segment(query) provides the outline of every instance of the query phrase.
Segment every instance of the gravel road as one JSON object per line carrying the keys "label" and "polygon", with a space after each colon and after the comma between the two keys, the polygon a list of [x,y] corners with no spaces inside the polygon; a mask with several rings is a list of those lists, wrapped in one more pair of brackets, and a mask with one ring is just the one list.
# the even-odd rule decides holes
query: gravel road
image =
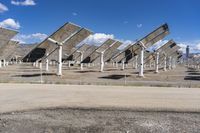
{"label": "gravel road", "polygon": [[92,86],[84,85],[85,86],[77,85],[65,85],[31,84],[0,84],[0,113],[10,112],[15,111],[19,111],[35,109],[47,108],[56,107],[75,107],[86,108],[84,107],[93,108],[111,108],[109,107],[118,108],[123,108],[139,110],[164,111],[200,112],[200,88],[180,88],[148,87],[140,87],[106,86],[100,86],[90,85]]}
{"label": "gravel road", "polygon": [[200,88],[173,88],[151,87],[140,87],[106,86],[95,86],[63,85],[28,84],[0,84],[0,132],[5,133],[139,133],[198,133],[200,130]]}
{"label": "gravel road", "polygon": [[106,110],[84,109],[49,109],[47,110],[37,110],[33,111],[3,114],[0,115],[0,132],[5,133],[199,133],[200,129],[200,113],[189,113],[151,112],[137,112],[129,110],[124,111],[116,110]]}

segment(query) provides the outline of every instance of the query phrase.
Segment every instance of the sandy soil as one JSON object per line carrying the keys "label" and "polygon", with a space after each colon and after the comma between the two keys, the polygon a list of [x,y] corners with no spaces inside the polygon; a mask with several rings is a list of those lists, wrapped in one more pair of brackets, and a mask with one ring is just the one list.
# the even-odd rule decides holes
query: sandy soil
{"label": "sandy soil", "polygon": [[[33,67],[31,64],[19,64],[17,65],[9,65],[8,67],[0,69],[0,82],[3,83],[39,83],[41,82],[51,84],[73,84],[77,85],[78,84],[89,85],[93,84],[94,85],[119,85],[138,86],[142,86],[175,87],[185,87],[189,88],[193,87],[200,87],[199,80],[200,82],[200,74],[199,70],[192,69],[188,69],[182,66],[178,66],[176,69],[165,72],[160,68],[160,74],[155,74],[154,68],[145,68],[145,78],[138,78],[138,71],[129,66],[124,70],[120,70],[120,66],[117,68],[109,66],[111,65],[106,65],[104,73],[99,72],[99,66],[93,67],[94,66],[88,67],[84,67],[84,70],[82,71],[79,70],[80,68],[76,66],[69,68],[66,63],[63,66],[63,77],[58,77],[55,75],[56,71],[56,66],[50,66],[50,71],[48,72],[42,71],[38,68]],[[43,70],[45,67],[43,65]]]}
{"label": "sandy soil", "polygon": [[52,107],[66,107],[95,108],[120,108],[140,110],[162,111],[181,111],[185,112],[187,111],[192,112],[196,112],[200,111],[200,88],[179,88],[145,87],[134,87],[126,86],[128,87],[118,86],[113,86],[75,85],[65,85],[31,84],[0,84],[0,112],[5,113],[3,112],[21,111],[25,110],[45,108]]}
{"label": "sandy soil", "polygon": [[[50,66],[50,72],[47,73],[31,66],[30,64],[23,64],[21,65],[11,65],[5,68],[0,69],[0,82],[5,84],[0,84],[0,132],[5,133],[66,133],[139,133],[198,133],[200,130],[200,89],[195,87],[200,87],[200,72],[194,69],[190,69],[180,66],[173,70],[165,72],[161,71],[156,75],[152,69],[146,69],[145,74],[145,78],[137,78],[137,71],[129,67],[123,71],[119,69],[113,68],[107,66],[105,72],[99,73],[97,67],[86,68],[81,72],[78,67],[68,68],[65,64],[62,78],[55,75],[56,70],[55,67]],[[134,86],[161,86],[159,87],[132,87]],[[42,81],[50,84],[37,84]],[[95,86],[97,85],[107,85],[105,86]],[[75,84],[73,85],[66,85],[64,84]],[[168,86],[168,89],[162,86]],[[35,83],[33,84],[26,84],[28,83]],[[78,84],[83,86],[78,86]]]}
{"label": "sandy soil", "polygon": [[69,109],[68,109],[50,109],[46,110],[38,110],[34,111],[13,113],[3,114],[0,115],[0,132],[5,133],[199,133],[200,129],[200,114],[196,113],[181,113],[159,112],[136,112],[132,111],[106,110]]}

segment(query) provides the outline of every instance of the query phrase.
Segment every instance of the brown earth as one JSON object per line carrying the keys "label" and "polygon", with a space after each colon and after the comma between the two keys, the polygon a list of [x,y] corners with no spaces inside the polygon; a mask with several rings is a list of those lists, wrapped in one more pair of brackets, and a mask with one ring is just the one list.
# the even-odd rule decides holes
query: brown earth
{"label": "brown earth", "polygon": [[[30,64],[10,65],[8,67],[0,69],[0,82],[6,84],[0,84],[0,132],[5,133],[54,133],[95,133],[172,133],[198,133],[200,130],[200,89],[191,87],[200,87],[199,80],[200,71],[190,68],[190,69],[180,66],[173,70],[164,72],[161,69],[159,74],[154,74],[153,69],[147,69],[145,73],[145,78],[137,78],[137,71],[130,67],[123,71],[107,66],[105,72],[102,73],[98,72],[98,67],[85,68],[83,72],[77,67],[68,68],[65,64],[62,78],[55,75],[56,69],[55,65],[50,67],[50,72],[46,73],[43,69],[42,73],[38,68],[35,68]],[[161,86],[159,87],[132,87],[134,86]],[[41,82],[50,84],[36,84]],[[73,86],[65,84],[75,84]],[[105,86],[95,86],[97,85],[107,85]],[[167,85],[168,88],[162,87]]]}
{"label": "brown earth", "polygon": [[188,87],[186,88],[195,87],[200,87],[199,80],[200,82],[200,74],[199,70],[194,69],[190,68],[191,69],[181,66],[179,66],[175,69],[165,72],[160,67],[160,73],[155,74],[153,68],[147,68],[145,71],[145,78],[138,78],[138,70],[133,69],[129,65],[124,71],[120,70],[120,65],[118,69],[107,65],[103,73],[99,72],[99,66],[93,67],[94,66],[88,67],[84,67],[84,71],[80,71],[78,66],[73,67],[69,68],[67,64],[63,65],[63,77],[57,77],[55,73],[56,73],[56,66],[50,66],[50,71],[45,73],[45,65],[43,65],[43,69],[42,71],[38,68],[33,67],[32,64],[25,64],[19,65],[11,65],[5,68],[0,68],[0,82],[3,83],[39,83],[41,82],[49,84],[74,84],[91,85],[89,84],[98,85],[120,85],[125,86],[123,85],[134,86],[147,86],[170,87]]}
{"label": "brown earth", "polygon": [[199,133],[200,129],[200,113],[187,113],[153,112],[136,112],[129,110],[130,111],[110,110],[74,109],[49,109],[47,110],[40,110],[24,112],[12,113],[4,114],[0,114],[0,132],[3,133]]}

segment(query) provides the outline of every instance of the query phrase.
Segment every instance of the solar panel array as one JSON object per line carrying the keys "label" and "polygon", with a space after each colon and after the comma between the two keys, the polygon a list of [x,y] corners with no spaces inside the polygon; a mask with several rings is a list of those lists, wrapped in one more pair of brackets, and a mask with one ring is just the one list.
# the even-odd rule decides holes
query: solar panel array
{"label": "solar panel array", "polygon": [[9,41],[8,43],[0,48],[0,55],[1,59],[6,59],[7,60],[11,58],[10,56],[12,55],[12,54],[16,49],[19,45],[19,42],[15,41]]}
{"label": "solar panel array", "polygon": [[1,27],[0,28],[0,57],[1,59],[5,59],[16,49],[18,42],[14,41],[11,41],[11,39],[19,32],[12,30]]}
{"label": "solar panel array", "polygon": [[161,46],[161,47],[156,50],[155,51],[155,52],[151,54],[144,59],[144,63],[147,64],[152,61],[155,60],[156,53],[159,52],[159,54],[160,58],[159,56],[160,59],[165,57],[167,52],[168,52],[168,50],[172,49],[174,45],[175,46],[176,45],[174,41],[172,40],[169,41],[165,44]]}
{"label": "solar panel array", "polygon": [[[156,53],[159,53],[159,64],[163,64],[165,61],[165,57],[172,57],[175,59],[181,59],[182,53],[178,51],[180,48],[172,39],[153,52],[146,50],[156,44],[159,41],[169,34],[169,28],[167,24],[164,24],[157,28],[141,39],[132,44],[129,45],[122,50],[117,49],[124,43],[112,39],[108,39],[99,46],[97,46],[94,44],[83,44],[78,47],[76,46],[92,34],[92,32],[87,29],[72,23],[66,23],[56,31],[42,42],[32,49],[23,59],[25,61],[34,62],[38,60],[43,60],[47,58],[50,60],[58,60],[58,54],[57,52],[58,46],[48,40],[50,38],[54,40],[60,44],[62,44],[62,61],[70,61],[81,62],[81,54],[83,57],[82,63],[100,63],[100,55],[103,55],[101,59],[103,58],[103,62],[110,62],[123,63],[121,62],[130,63],[135,62],[135,56],[141,58],[138,62],[143,59],[145,64],[150,63],[156,59]],[[4,28],[0,28],[0,57],[6,59],[10,60],[12,58],[17,55],[15,49],[19,48],[18,42],[10,41],[17,33],[16,31],[10,30]],[[142,48],[144,49],[144,59],[140,56]]]}
{"label": "solar panel array", "polygon": [[109,45],[113,45],[111,44],[115,43],[115,40],[111,39],[108,39],[108,40],[104,42],[101,46],[96,49],[93,50],[87,57],[83,59],[82,63],[91,63],[97,59],[100,55],[100,53],[104,51],[105,50],[111,46]]}
{"label": "solar panel array", "polygon": [[80,56],[80,52],[84,53],[85,51],[89,50],[91,46],[87,44],[84,44],[82,45],[78,48],[73,50],[71,54],[65,59],[64,60],[74,61],[78,59],[77,58],[81,57]]}
{"label": "solar panel array", "polygon": [[[4,41],[9,41],[19,32],[12,30],[0,27],[0,39],[1,41],[6,40]],[[1,45],[0,44],[0,46],[1,46]]]}
{"label": "solar panel array", "polygon": [[[108,62],[110,58],[115,54],[113,53],[115,53],[119,50],[117,48],[123,43],[119,41],[115,41],[111,46],[110,44],[110,47],[104,50],[105,52],[104,51],[104,55],[103,59],[104,57],[104,62]],[[99,63],[100,59],[100,55],[97,59],[96,57],[96,60],[94,60],[95,63]]]}
{"label": "solar panel array", "polygon": [[[73,48],[79,43],[92,34],[92,32],[86,29],[74,24],[70,23],[66,23],[60,28],[58,30],[48,37],[49,38],[56,40],[58,42],[64,43],[63,44],[63,56],[66,54],[70,54],[72,49]],[[58,58],[56,53],[54,52],[57,47],[57,46],[46,39],[41,43],[28,54],[25,56],[23,60],[27,60],[27,58],[32,62],[44,57],[47,53],[49,54],[49,58],[57,60],[56,59]],[[41,53],[39,54],[37,56],[37,53]]]}
{"label": "solar panel array", "polygon": [[122,62],[122,60],[125,60],[125,62],[129,62],[129,60],[130,60],[135,56],[140,54],[141,49],[141,45],[142,45],[146,48],[150,47],[157,42],[162,39],[167,35],[169,34],[169,29],[167,24],[165,24],[161,26],[143,38],[135,43],[135,44],[131,46],[127,49],[119,54],[118,56],[113,58],[114,61],[117,62]]}

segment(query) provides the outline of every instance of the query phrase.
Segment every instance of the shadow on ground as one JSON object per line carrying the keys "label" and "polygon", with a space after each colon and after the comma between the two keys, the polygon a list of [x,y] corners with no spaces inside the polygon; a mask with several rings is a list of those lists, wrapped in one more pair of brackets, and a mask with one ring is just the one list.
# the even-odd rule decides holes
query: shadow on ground
{"label": "shadow on ground", "polygon": [[[184,80],[192,80],[199,81],[200,79],[200,72],[194,68],[188,68],[188,70],[186,71],[188,74],[189,75],[185,77]],[[198,75],[199,75],[199,76],[198,77]]]}
{"label": "shadow on ground", "polygon": [[197,80],[195,81],[200,80],[200,76],[187,76],[183,79],[186,80]]}
{"label": "shadow on ground", "polygon": [[[41,74],[37,73],[39,74],[26,74],[11,76],[14,77],[37,77],[41,76]],[[57,74],[53,73],[42,73],[42,77],[43,76],[55,76]]]}
{"label": "shadow on ground", "polygon": [[200,73],[198,72],[192,72],[188,73],[188,75],[200,75]]}
{"label": "shadow on ground", "polygon": [[38,68],[33,68],[21,67],[23,68],[19,68],[17,69],[26,70],[41,70]]}
{"label": "shadow on ground", "polygon": [[88,73],[93,72],[97,72],[99,71],[92,70],[89,70],[85,71],[76,71],[76,73]]}
{"label": "shadow on ground", "polygon": [[[144,74],[153,73],[156,71],[154,70],[144,70]],[[131,74],[138,74],[140,72],[134,72]]]}
{"label": "shadow on ground", "polygon": [[107,75],[109,76],[99,77],[100,78],[105,79],[109,79],[118,80],[126,77],[130,77],[130,75]]}

